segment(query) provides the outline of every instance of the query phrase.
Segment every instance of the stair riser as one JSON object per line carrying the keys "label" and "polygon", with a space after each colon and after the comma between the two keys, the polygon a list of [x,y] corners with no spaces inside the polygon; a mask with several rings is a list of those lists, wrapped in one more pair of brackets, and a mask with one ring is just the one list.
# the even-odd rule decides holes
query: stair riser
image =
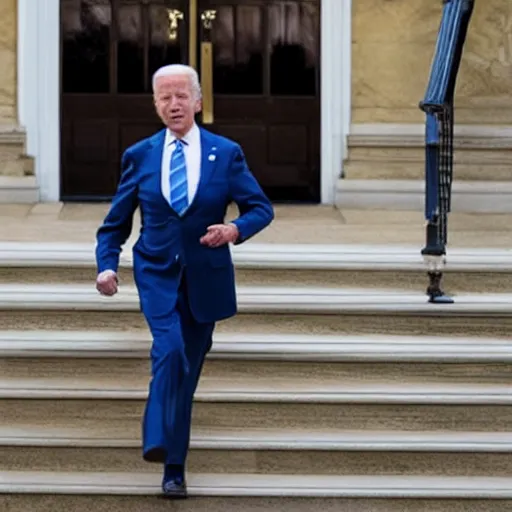
{"label": "stair riser", "polygon": [[[412,146],[405,144],[381,145],[350,145],[348,162],[356,161],[371,162],[385,161],[394,162],[416,162],[424,165],[425,153],[425,149],[422,143]],[[510,144],[506,147],[486,147],[479,144],[472,147],[465,145],[461,147],[455,147],[453,154],[455,164],[462,166],[466,165],[495,166],[511,166]]]}
{"label": "stair riser", "polygon": [[335,498],[293,498],[283,497],[277,498],[255,497],[195,497],[182,502],[170,502],[155,496],[107,496],[14,494],[4,496],[0,495],[0,509],[10,512],[33,512],[48,511],[57,512],[84,511],[88,510],[96,512],[167,512],[171,511],[188,512],[230,512],[234,511],[255,512],[310,512],[314,511],[331,512],[411,512],[504,512],[512,509],[512,500],[418,499]]}
{"label": "stair riser", "polygon": [[[512,424],[512,406],[502,405],[466,405],[356,404],[285,403],[266,403],[206,402],[198,401],[195,405],[193,415],[195,426],[203,428],[271,428],[280,429],[285,428],[359,430],[456,431],[509,432]],[[102,432],[102,437],[125,439],[139,439],[145,400],[48,400],[5,399],[0,402],[1,412],[0,425],[12,427],[16,425],[50,425],[55,428],[78,428]]]}
{"label": "stair riser", "polygon": [[[371,476],[384,475],[451,476],[512,476],[512,453],[437,453],[322,451],[224,450],[206,450],[192,449],[189,455],[187,469],[193,473],[310,474],[320,475],[324,474],[349,476],[354,474]],[[161,464],[148,464],[142,460],[140,448],[66,448],[56,447],[0,446],[0,471],[62,471],[79,472],[83,471],[98,472],[161,472]]]}
{"label": "stair riser", "polygon": [[[424,156],[418,155],[409,159],[396,160],[385,156],[375,155],[371,158],[349,159],[344,168],[345,178],[357,180],[374,179],[405,180],[424,180],[425,169]],[[467,162],[455,162],[458,181],[478,181],[495,182],[510,181],[512,177],[511,166],[498,163],[495,165],[488,162],[473,163]]]}
{"label": "stair riser", "polygon": [[[235,360],[210,358],[206,361],[201,379],[212,378],[230,379],[257,378],[285,381],[300,376],[303,380],[328,382],[367,383],[385,381],[389,383],[470,383],[509,384],[512,371],[512,364],[459,364],[395,363],[378,362],[372,363],[291,362],[275,360]],[[83,358],[24,358],[0,359],[0,374],[4,378],[31,379],[73,378],[77,380],[85,379],[89,382],[94,381],[120,389],[146,388],[150,375],[150,364],[147,358],[128,359],[112,358],[84,359]]]}
{"label": "stair riser", "polygon": [[[239,313],[236,317],[217,324],[217,332],[240,332],[270,334],[374,334],[462,336],[510,337],[512,332],[512,317],[502,316],[489,317],[467,316],[423,316],[415,314],[398,316],[389,314],[376,315],[314,314],[289,314],[285,313],[267,314],[257,314]],[[4,330],[24,329],[63,330],[78,330],[95,331],[105,329],[119,331],[130,331],[136,329],[147,329],[143,316],[136,312],[102,311],[27,311],[0,311],[0,324]]]}
{"label": "stair riser", "polygon": [[[237,269],[236,276],[238,285],[293,286],[300,284],[301,286],[330,287],[388,288],[392,290],[402,290],[421,291],[426,288],[428,281],[425,270],[402,271],[388,270],[325,270],[249,269]],[[28,284],[93,284],[96,276],[94,268],[11,268],[5,267],[0,269],[0,283],[9,284],[23,283]],[[443,287],[451,293],[501,292],[512,289],[512,273],[446,271],[443,278]],[[134,285],[131,269],[121,268],[120,279],[122,285]]]}

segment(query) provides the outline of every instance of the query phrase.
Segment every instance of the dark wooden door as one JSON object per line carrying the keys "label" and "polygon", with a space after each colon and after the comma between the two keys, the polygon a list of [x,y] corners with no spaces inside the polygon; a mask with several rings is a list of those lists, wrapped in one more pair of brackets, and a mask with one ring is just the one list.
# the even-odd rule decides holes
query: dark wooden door
{"label": "dark wooden door", "polygon": [[162,65],[172,63],[190,63],[198,68],[203,86],[203,113],[198,116],[198,122],[211,130],[240,142],[252,170],[270,197],[276,201],[318,201],[320,186],[320,153],[319,34],[320,0],[61,0],[62,37],[61,146],[61,195],[64,200],[98,200],[111,198],[118,184],[121,153],[132,143],[155,132],[162,127],[152,107],[151,74]]}

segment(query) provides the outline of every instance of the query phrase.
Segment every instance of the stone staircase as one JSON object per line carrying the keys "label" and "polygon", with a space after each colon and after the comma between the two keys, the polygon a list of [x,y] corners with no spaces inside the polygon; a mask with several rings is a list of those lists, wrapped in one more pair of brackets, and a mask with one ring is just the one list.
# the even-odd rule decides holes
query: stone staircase
{"label": "stone staircase", "polygon": [[150,337],[140,314],[131,276],[129,251],[122,255],[121,292],[111,300],[95,293],[92,246],[80,244],[39,244],[13,242],[0,245],[0,510],[15,512],[82,510],[138,512],[168,510],[221,512],[228,510],[296,512],[323,511],[378,512],[502,512],[512,507],[512,250],[450,249],[444,287],[456,297],[455,305],[428,305],[423,292],[427,281],[418,248],[386,245],[290,245],[249,243],[235,248],[240,314],[219,325],[196,397],[189,467],[190,501],[173,505],[158,499],[160,468],[140,460],[140,424],[148,382]]}
{"label": "stone staircase", "polygon": [[34,175],[34,164],[33,159],[26,154],[26,133],[16,125],[6,124],[0,124],[0,204],[13,203],[33,203],[39,201],[39,189],[36,178]]}
{"label": "stone staircase", "polygon": [[[343,208],[391,209],[424,211],[425,160],[424,125],[354,125],[352,134],[348,138],[348,157],[344,164],[344,179],[338,181],[336,204]],[[454,141],[454,174],[452,203],[454,211],[496,213],[512,212],[512,169],[511,165],[512,132],[508,126],[472,126],[456,125]]]}

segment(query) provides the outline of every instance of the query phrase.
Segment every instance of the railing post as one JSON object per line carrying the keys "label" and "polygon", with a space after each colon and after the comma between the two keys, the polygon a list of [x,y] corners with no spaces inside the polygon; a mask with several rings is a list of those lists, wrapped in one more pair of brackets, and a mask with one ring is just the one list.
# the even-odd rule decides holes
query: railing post
{"label": "railing post", "polygon": [[441,129],[437,115],[430,112],[427,116],[425,137],[426,149],[425,184],[425,217],[427,222],[426,229],[426,244],[421,253],[426,264],[429,278],[429,284],[427,288],[427,294],[431,303],[453,303],[453,299],[445,295],[441,288],[441,284],[446,254],[446,221],[442,226],[443,218],[439,195],[440,185],[440,170],[439,166],[441,149]]}
{"label": "railing post", "polygon": [[475,0],[443,0],[443,11],[425,99],[420,104],[420,108],[426,115],[425,148],[425,198],[426,244],[421,253],[427,268],[429,283],[426,291],[431,303],[453,303],[453,299],[442,292],[441,285],[445,263],[448,228],[448,215],[451,210],[451,198],[453,175],[453,131],[454,127],[453,104],[455,86],[468,27]]}

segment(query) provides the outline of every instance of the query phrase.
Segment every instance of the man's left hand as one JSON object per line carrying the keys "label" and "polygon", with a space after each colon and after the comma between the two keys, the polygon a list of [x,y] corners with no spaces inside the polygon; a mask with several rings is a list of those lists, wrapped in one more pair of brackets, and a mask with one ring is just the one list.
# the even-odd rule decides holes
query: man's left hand
{"label": "man's left hand", "polygon": [[207,228],[207,232],[200,240],[201,244],[214,248],[230,243],[234,243],[239,237],[239,232],[237,226],[233,224],[218,224],[216,225],[212,225]]}

